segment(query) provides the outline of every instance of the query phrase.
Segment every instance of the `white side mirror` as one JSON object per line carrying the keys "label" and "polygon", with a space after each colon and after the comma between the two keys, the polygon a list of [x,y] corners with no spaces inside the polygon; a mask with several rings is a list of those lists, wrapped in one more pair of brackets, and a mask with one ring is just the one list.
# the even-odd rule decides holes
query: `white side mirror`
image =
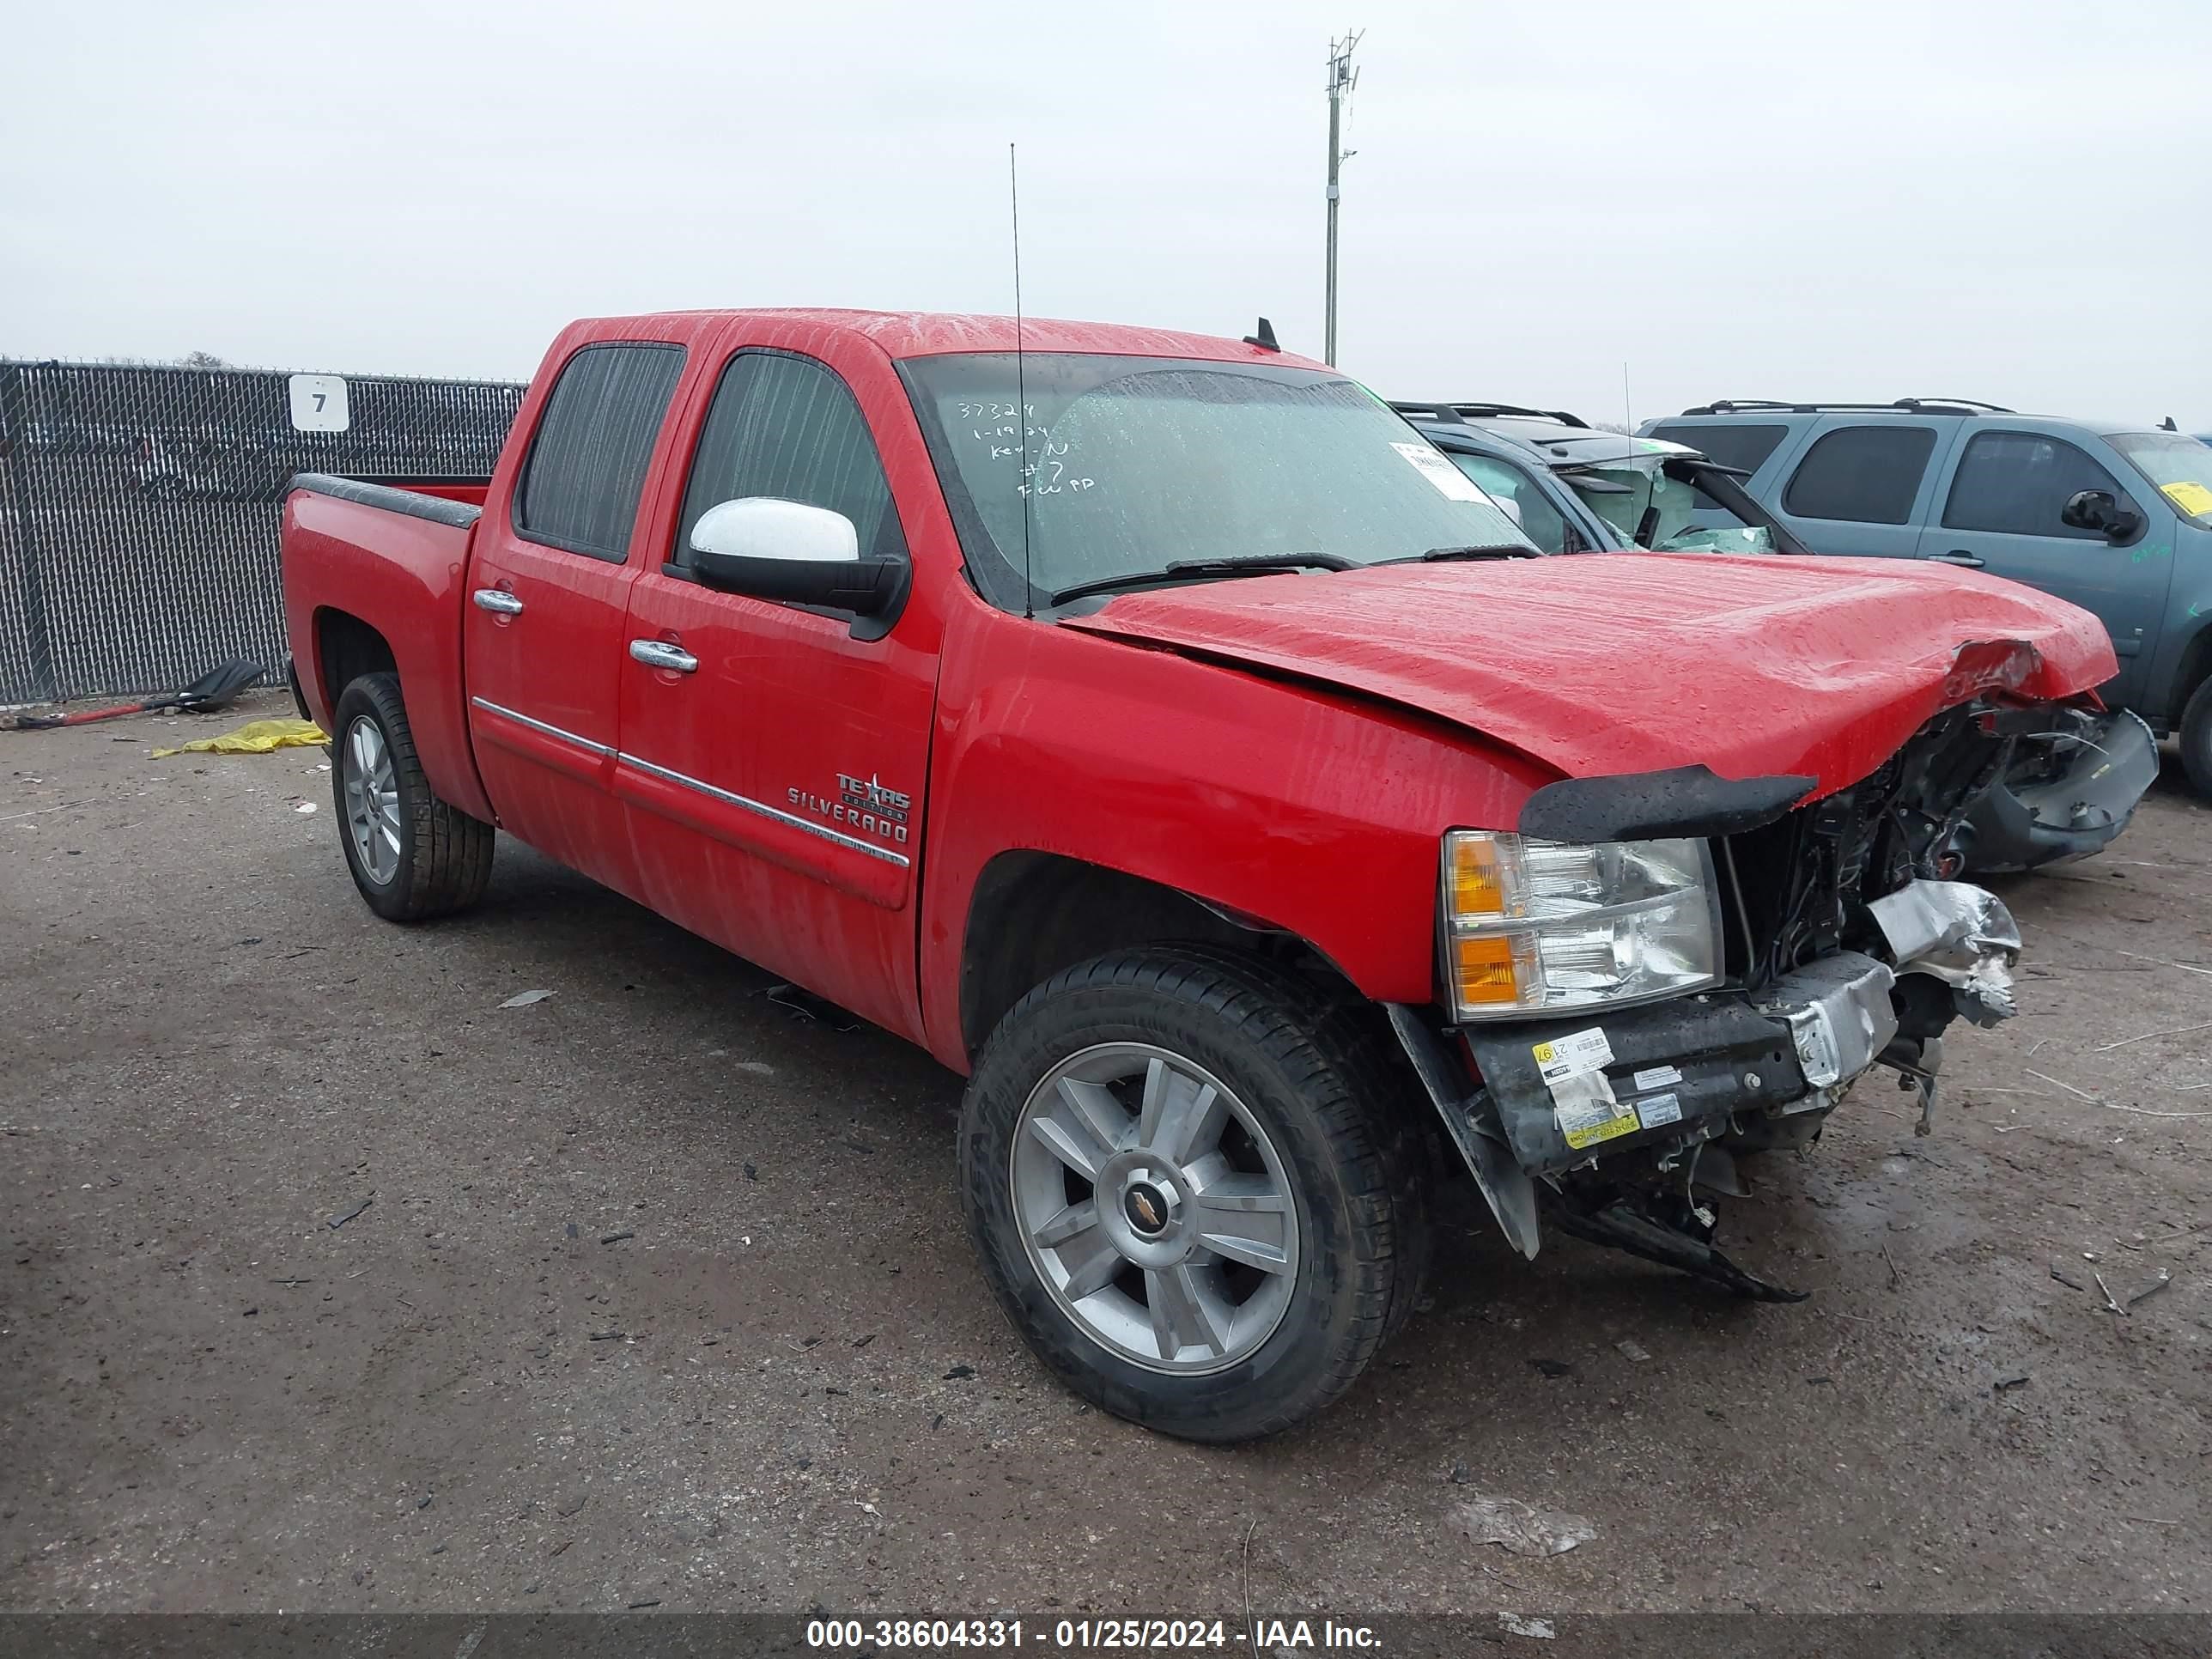
{"label": "white side mirror", "polygon": [[855,524],[842,514],[810,505],[770,497],[748,497],[722,502],[703,514],[692,529],[690,572],[697,581],[712,587],[763,599],[842,610],[865,617],[895,612],[904,594],[908,567],[903,558],[861,557]]}
{"label": "white side mirror", "polygon": [[823,564],[854,563],[860,558],[856,526],[847,516],[829,509],[773,497],[747,497],[721,502],[703,514],[692,529],[691,550],[717,557]]}

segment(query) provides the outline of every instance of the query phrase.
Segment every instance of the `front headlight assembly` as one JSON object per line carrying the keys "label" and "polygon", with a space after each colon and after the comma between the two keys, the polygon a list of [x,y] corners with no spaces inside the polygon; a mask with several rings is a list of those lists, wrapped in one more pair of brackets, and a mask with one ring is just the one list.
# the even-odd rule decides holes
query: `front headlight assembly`
{"label": "front headlight assembly", "polygon": [[1454,1014],[1462,1021],[1518,1017],[1646,1001],[1714,986],[1723,976],[1723,945],[1717,890],[1709,845],[1701,839],[1675,839],[1576,844],[1530,840],[1509,833],[1454,830],[1443,837],[1442,866],[1443,977]]}

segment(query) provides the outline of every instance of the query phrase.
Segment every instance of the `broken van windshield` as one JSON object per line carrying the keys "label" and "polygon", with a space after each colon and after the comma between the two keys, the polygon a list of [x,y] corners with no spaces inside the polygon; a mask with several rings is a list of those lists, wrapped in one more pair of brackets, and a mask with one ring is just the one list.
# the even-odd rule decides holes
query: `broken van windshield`
{"label": "broken van windshield", "polygon": [[1348,380],[1303,368],[1067,353],[1025,355],[1018,370],[1012,353],[911,358],[902,364],[976,580],[996,603],[1012,610],[1024,603],[1024,494],[1030,498],[1028,576],[1040,605],[1053,593],[1182,563],[1273,556],[1364,566],[1448,546],[1531,545],[1510,515],[1400,417]]}
{"label": "broken van windshield", "polygon": [[1747,553],[1774,551],[1772,533],[1764,526],[1750,526],[1683,477],[1674,476],[1665,456],[1620,459],[1603,465],[1559,469],[1557,476],[1576,491],[1588,507],[1631,543],[1659,550],[1703,550]]}

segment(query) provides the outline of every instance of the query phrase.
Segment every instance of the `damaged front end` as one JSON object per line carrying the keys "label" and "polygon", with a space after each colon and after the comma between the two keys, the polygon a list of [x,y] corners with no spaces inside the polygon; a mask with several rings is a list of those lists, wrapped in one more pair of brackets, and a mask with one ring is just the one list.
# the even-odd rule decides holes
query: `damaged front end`
{"label": "damaged front end", "polygon": [[1919,1097],[1923,1134],[1932,1124],[1945,1030],[1958,1018],[1991,1025],[2010,1016],[2021,936],[2002,900],[1949,876],[1965,817],[2014,754],[2021,711],[1976,702],[1941,714],[1859,783],[1801,805],[1814,781],[1796,776],[1725,781],[1702,769],[1555,783],[1530,798],[1515,836],[1459,832],[1447,840],[1440,933],[1450,1018],[1441,1024],[1408,1006],[1391,1008],[1392,1024],[1510,1243],[1533,1258],[1542,1221],[1770,1300],[1797,1297],[1744,1270],[1713,1247],[1713,1196],[1743,1193],[1739,1157],[1808,1146],[1856,1081],[1879,1066]]}
{"label": "damaged front end", "polygon": [[2130,711],[2051,705],[2037,715],[2033,730],[2021,735],[2000,778],[1974,805],[1954,843],[1961,870],[1977,875],[2013,872],[2078,860],[2100,851],[2122,832],[2160,769],[2156,739],[2146,722]]}

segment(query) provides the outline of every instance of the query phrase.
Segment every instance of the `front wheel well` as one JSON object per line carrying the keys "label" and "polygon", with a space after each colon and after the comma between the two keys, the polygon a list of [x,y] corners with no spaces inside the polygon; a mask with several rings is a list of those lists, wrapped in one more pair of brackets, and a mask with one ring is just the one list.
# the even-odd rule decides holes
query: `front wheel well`
{"label": "front wheel well", "polygon": [[1031,850],[999,854],[984,869],[972,896],[962,954],[960,1000],[963,1043],[971,1060],[1015,1002],[1061,969],[1110,952],[1164,943],[1201,944],[1275,962],[1352,999],[1364,1000],[1338,968],[1304,939],[1256,919],[1236,916],[1175,887],[1081,860]]}
{"label": "front wheel well", "polygon": [[392,650],[383,635],[370,624],[352,614],[334,609],[325,609],[316,613],[317,668],[325,707],[333,709],[352,681],[369,674],[398,672]]}
{"label": "front wheel well", "polygon": [[2168,729],[2178,729],[2194,693],[2212,674],[2212,624],[2202,628],[2186,647],[2175,682],[2167,720],[2163,723]]}

